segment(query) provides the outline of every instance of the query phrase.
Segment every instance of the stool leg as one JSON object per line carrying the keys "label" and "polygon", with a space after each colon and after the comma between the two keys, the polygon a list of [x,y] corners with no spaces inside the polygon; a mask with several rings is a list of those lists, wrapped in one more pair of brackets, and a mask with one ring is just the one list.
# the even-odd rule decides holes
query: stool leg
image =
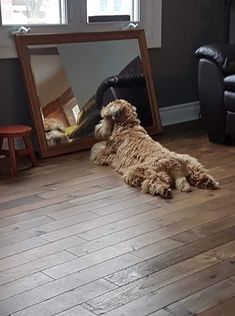
{"label": "stool leg", "polygon": [[8,137],[8,144],[10,157],[11,171],[11,175],[13,176],[17,176],[17,175],[16,158],[15,153],[14,138],[12,137]]}
{"label": "stool leg", "polygon": [[30,137],[28,134],[27,136],[23,136],[24,142],[26,147],[28,151],[28,153],[30,157],[32,164],[33,168],[34,167],[37,165],[36,158],[34,154],[31,142]]}
{"label": "stool leg", "polygon": [[4,138],[2,137],[0,137],[0,155],[2,152],[2,147]]}

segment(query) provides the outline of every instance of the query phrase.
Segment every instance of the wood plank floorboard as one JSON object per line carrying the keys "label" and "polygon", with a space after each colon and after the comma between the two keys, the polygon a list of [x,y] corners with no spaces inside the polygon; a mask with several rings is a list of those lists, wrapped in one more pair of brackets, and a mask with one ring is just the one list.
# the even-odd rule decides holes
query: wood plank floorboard
{"label": "wood plank floorboard", "polygon": [[199,314],[199,316],[232,316],[234,315],[235,297],[235,296],[232,297],[222,302],[221,301],[215,306]]}
{"label": "wood plank floorboard", "polygon": [[195,315],[199,315],[203,312],[218,304],[220,301],[224,301],[235,295],[235,283],[228,279],[224,280],[198,292],[168,307],[167,311],[168,310],[177,316],[186,316],[190,314]]}
{"label": "wood plank floorboard", "polygon": [[[125,185],[119,175],[109,168],[97,166],[88,160],[89,152],[85,151],[39,161],[39,167],[20,170],[18,178],[8,177],[9,168],[5,160],[1,162],[0,171],[0,316],[193,316],[235,316],[235,197],[234,193],[235,179],[235,147],[209,143],[199,121],[166,128],[156,139],[171,150],[192,155],[200,160],[221,184],[221,190],[213,191],[201,190],[196,188],[190,193],[173,192],[173,200],[167,200],[147,195]],[[26,161],[19,159],[20,168],[25,166]]]}

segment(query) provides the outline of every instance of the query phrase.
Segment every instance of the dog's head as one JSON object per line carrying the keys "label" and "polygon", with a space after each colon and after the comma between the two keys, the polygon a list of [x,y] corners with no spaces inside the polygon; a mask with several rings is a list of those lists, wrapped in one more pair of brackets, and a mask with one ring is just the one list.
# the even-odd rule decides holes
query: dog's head
{"label": "dog's head", "polygon": [[102,108],[101,113],[102,120],[100,122],[95,128],[95,137],[99,139],[106,139],[111,135],[115,125],[118,126],[128,127],[132,127],[140,124],[136,111],[136,108],[126,101],[121,99],[118,99],[109,103],[107,106]]}
{"label": "dog's head", "polygon": [[57,119],[53,118],[45,118],[43,122],[44,130],[46,132],[52,131],[55,130],[62,132],[66,131],[65,130],[65,124],[61,121]]}

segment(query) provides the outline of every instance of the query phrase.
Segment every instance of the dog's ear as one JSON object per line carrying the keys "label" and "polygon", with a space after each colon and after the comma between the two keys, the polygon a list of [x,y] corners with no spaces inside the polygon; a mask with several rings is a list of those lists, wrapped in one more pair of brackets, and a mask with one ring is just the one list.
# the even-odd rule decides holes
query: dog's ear
{"label": "dog's ear", "polygon": [[114,126],[114,122],[111,117],[110,115],[105,115],[103,119],[100,123],[95,126],[95,137],[98,139],[103,139],[101,140],[108,139],[109,137],[112,133]]}
{"label": "dog's ear", "polygon": [[120,115],[121,109],[119,107],[113,106],[110,111],[110,113],[111,117],[114,122],[118,122],[117,121]]}

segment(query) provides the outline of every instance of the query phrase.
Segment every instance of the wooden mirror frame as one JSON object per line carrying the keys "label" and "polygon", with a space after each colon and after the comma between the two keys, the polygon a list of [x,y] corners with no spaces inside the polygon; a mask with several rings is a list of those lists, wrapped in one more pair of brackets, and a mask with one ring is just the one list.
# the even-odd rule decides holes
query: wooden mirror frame
{"label": "wooden mirror frame", "polygon": [[46,141],[40,109],[39,99],[37,95],[33,73],[31,68],[30,59],[27,46],[32,45],[50,45],[70,43],[89,42],[118,40],[137,39],[138,41],[141,58],[142,69],[145,78],[153,122],[153,126],[146,129],[150,135],[159,134],[161,130],[160,119],[151,70],[146,40],[144,31],[140,29],[136,30],[130,30],[107,32],[77,33],[33,34],[15,34],[15,41],[20,63],[23,73],[31,112],[36,130],[40,153],[41,157],[44,158],[82,150],[90,148],[96,141],[93,137],[88,137],[73,143],[49,147]]}

